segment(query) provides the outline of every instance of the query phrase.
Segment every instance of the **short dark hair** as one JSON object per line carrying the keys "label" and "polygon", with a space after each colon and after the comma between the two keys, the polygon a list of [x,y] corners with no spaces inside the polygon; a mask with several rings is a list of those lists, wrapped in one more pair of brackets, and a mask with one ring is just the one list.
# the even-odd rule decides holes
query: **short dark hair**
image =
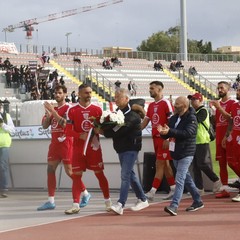
{"label": "short dark hair", "polygon": [[67,93],[67,87],[64,85],[58,85],[56,86],[54,91],[58,91],[58,90],[62,89],[64,93]]}
{"label": "short dark hair", "polygon": [[229,90],[231,86],[229,83],[230,82],[225,81],[221,81],[217,83],[219,84],[217,85],[223,84],[227,86]]}
{"label": "short dark hair", "polygon": [[217,85],[221,84],[224,84],[229,86],[229,82],[225,81],[221,81],[217,83],[219,84]]}
{"label": "short dark hair", "polygon": [[84,83],[82,84],[78,87],[78,91],[79,91],[85,88],[90,87],[88,84]]}
{"label": "short dark hair", "polygon": [[150,82],[149,86],[150,85],[154,84],[162,87],[162,90],[164,88],[164,84],[160,81],[154,81]]}

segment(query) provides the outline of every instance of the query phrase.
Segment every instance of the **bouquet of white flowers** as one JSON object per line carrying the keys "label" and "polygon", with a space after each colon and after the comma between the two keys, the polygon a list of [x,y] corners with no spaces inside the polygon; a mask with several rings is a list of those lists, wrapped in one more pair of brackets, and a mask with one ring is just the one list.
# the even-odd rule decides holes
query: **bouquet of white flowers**
{"label": "bouquet of white flowers", "polygon": [[116,126],[116,125],[121,126],[124,124],[124,117],[125,119],[123,112],[120,110],[116,111],[118,112],[104,111],[102,114],[101,119],[100,117],[99,127],[102,128],[109,125]]}
{"label": "bouquet of white flowers", "polygon": [[[112,130],[117,131],[120,127],[124,125],[124,121],[125,117],[121,110],[116,111],[118,112],[104,111],[103,112],[100,118],[91,117],[89,118],[92,122],[93,127],[97,127],[103,130],[110,129],[114,129]],[[86,155],[86,150],[90,140],[91,138],[93,149],[96,148],[96,150],[99,146],[98,144],[94,144],[97,142],[96,139],[95,133],[94,132],[92,127],[89,131],[85,141],[84,146],[83,154]],[[95,141],[94,139],[95,136]]]}

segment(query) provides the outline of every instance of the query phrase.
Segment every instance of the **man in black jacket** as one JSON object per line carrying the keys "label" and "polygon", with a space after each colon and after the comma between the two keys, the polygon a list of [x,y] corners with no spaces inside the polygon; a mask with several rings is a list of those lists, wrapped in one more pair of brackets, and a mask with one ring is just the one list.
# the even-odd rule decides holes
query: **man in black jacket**
{"label": "man in black jacket", "polygon": [[130,209],[134,211],[138,211],[143,209],[149,206],[148,202],[141,185],[135,174],[134,169],[134,164],[137,159],[138,153],[141,149],[142,145],[141,119],[139,114],[132,110],[129,104],[130,97],[128,91],[120,88],[115,93],[115,101],[117,106],[123,113],[125,117],[123,126],[117,126],[111,129],[104,130],[104,136],[113,139],[113,146],[118,155],[121,167],[121,179],[120,196],[117,204],[112,206],[111,210],[117,214],[122,215],[124,206],[127,200],[129,188],[131,186],[138,200],[137,201],[136,205]]}
{"label": "man in black jacket", "polygon": [[193,200],[193,204],[185,210],[188,211],[195,211],[199,209],[204,207],[201,197],[189,172],[189,166],[190,166],[194,156],[196,147],[197,120],[193,108],[189,107],[189,100],[185,97],[178,97],[175,102],[174,106],[174,110],[175,114],[170,118],[168,126],[166,125],[163,126],[159,125],[158,130],[163,138],[168,139],[169,137],[169,148],[171,156],[173,159],[174,165],[176,169],[176,178],[175,176],[176,185],[173,197],[170,206],[164,208],[164,211],[168,213],[173,216],[176,216],[178,207],[183,194],[184,184],[187,190],[191,193]]}

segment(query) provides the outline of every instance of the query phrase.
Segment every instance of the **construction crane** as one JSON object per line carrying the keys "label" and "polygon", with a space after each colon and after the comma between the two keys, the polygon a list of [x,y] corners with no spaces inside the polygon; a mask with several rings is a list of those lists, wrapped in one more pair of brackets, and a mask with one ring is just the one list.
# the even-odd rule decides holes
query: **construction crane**
{"label": "construction crane", "polygon": [[35,18],[27,20],[20,22],[19,23],[14,25],[10,25],[2,30],[4,31],[2,32],[12,32],[16,29],[21,28],[25,31],[26,31],[26,38],[31,40],[32,36],[32,31],[34,31],[34,29],[33,25],[37,25],[40,23],[56,20],[58,19],[67,17],[86,12],[94,10],[100,8],[106,7],[110,5],[117,4],[123,2],[123,0],[113,0],[111,1],[107,1],[94,5],[90,6],[86,6],[69,10],[63,11],[59,13],[50,14],[47,16],[39,18]]}

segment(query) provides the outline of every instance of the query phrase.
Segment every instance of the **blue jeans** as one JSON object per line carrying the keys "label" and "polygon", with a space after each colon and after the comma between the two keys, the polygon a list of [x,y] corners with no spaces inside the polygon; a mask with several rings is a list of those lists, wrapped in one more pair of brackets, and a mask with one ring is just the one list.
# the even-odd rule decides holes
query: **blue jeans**
{"label": "blue jeans", "polygon": [[0,148],[0,192],[8,191],[7,190],[8,185],[9,167],[9,148],[7,147],[2,147],[4,148]]}
{"label": "blue jeans", "polygon": [[120,153],[118,154],[120,162],[121,170],[121,182],[120,193],[120,197],[118,201],[124,207],[125,204],[127,200],[129,188],[131,187],[133,191],[134,191],[137,198],[143,200],[141,201],[146,201],[146,197],[144,193],[143,189],[140,183],[135,174],[134,169],[134,165],[138,155],[138,151],[125,151],[127,152]]}
{"label": "blue jeans", "polygon": [[201,198],[199,193],[191,176],[189,172],[189,166],[190,166],[193,159],[193,156],[189,156],[178,160],[173,160],[174,165],[176,169],[176,174],[175,179],[176,185],[172,201],[170,205],[170,207],[178,208],[181,199],[183,194],[184,188],[184,184],[186,188],[189,191],[192,196],[194,203],[199,203],[201,202]]}

